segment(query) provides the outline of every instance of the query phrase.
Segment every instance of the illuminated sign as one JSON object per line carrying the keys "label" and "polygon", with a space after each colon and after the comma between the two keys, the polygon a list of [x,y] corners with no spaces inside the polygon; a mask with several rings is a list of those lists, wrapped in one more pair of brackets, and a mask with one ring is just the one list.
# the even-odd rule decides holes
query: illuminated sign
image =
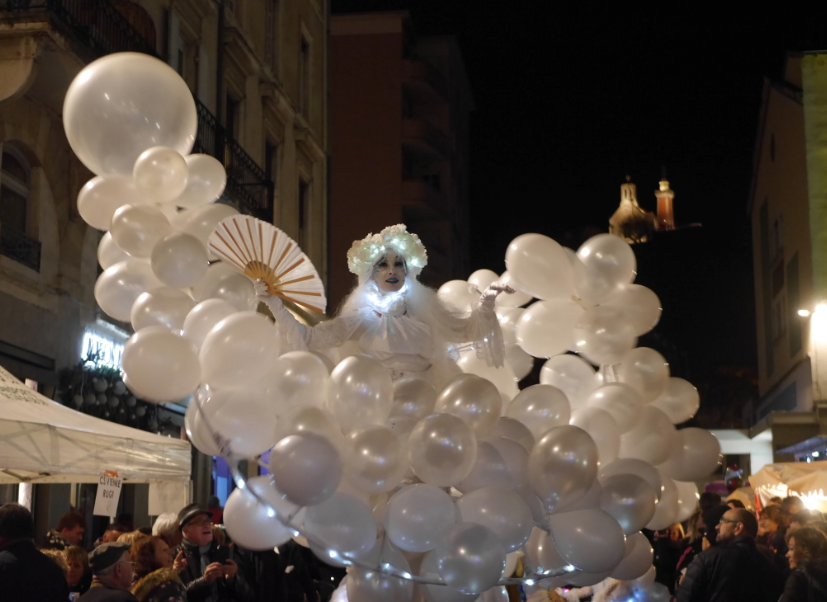
{"label": "illuminated sign", "polygon": [[120,369],[124,345],[117,343],[111,339],[105,338],[97,334],[87,331],[84,335],[81,354],[81,359],[85,360],[91,356],[96,356],[96,360],[87,362],[89,364],[100,367],[108,367]]}

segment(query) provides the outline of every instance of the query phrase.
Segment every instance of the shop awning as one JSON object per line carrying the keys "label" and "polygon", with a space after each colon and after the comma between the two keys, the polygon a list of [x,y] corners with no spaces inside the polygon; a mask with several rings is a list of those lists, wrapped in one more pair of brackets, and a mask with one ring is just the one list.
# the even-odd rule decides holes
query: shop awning
{"label": "shop awning", "polygon": [[191,449],[188,442],[158,435],[103,420],[78,412],[51,400],[26,386],[0,366],[0,483],[96,483],[103,470],[115,470],[126,482],[141,483],[156,481],[190,481]]}

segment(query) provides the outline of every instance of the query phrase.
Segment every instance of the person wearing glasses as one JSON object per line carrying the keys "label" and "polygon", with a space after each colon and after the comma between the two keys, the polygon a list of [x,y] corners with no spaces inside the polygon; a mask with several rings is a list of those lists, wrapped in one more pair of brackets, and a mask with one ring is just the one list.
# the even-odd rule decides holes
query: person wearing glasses
{"label": "person wearing glasses", "polygon": [[783,578],[775,565],[757,549],[755,541],[759,526],[754,515],[743,509],[729,509],[721,518],[717,526],[717,545],[701,552],[690,564],[676,594],[676,602],[735,602],[746,600],[753,602],[777,602],[783,588]]}
{"label": "person wearing glasses", "polygon": [[180,511],[178,517],[179,528],[183,536],[183,540],[180,546],[174,550],[173,556],[178,557],[179,552],[183,552],[182,560],[186,559],[186,565],[179,575],[187,590],[187,602],[221,602],[247,599],[248,589],[241,579],[237,578],[238,565],[230,557],[230,549],[226,546],[219,546],[214,540],[211,513],[197,504],[190,504]]}
{"label": "person wearing glasses", "polygon": [[138,602],[130,591],[133,578],[133,571],[129,553],[131,545],[125,542],[111,542],[99,545],[89,555],[89,562],[93,575],[93,579],[90,589],[79,598],[79,602]]}

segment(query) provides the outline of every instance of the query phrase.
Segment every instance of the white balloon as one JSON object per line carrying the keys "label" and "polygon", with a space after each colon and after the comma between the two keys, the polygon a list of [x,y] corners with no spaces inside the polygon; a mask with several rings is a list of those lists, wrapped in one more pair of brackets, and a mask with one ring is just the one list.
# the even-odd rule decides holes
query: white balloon
{"label": "white balloon", "polygon": [[129,322],[131,317],[131,310],[134,303],[141,294],[149,290],[163,286],[154,275],[148,262],[135,259],[129,259],[115,264],[108,268],[99,276],[94,289],[95,298],[102,310],[110,316],[124,322]]}
{"label": "white balloon", "polygon": [[209,396],[210,392],[204,391],[205,387],[201,386],[194,394],[186,410],[184,422],[188,440],[200,451],[207,456],[220,456],[221,452],[213,437],[213,433],[206,424],[203,419],[203,415],[195,398],[201,399],[203,404]]}
{"label": "white balloon", "polygon": [[519,391],[517,384],[517,378],[514,372],[508,363],[500,367],[496,368],[487,364],[486,360],[477,356],[475,351],[472,350],[462,353],[457,363],[460,369],[467,374],[472,374],[491,382],[505,398],[510,399],[517,395]]}
{"label": "white balloon", "polygon": [[203,407],[208,424],[228,440],[233,452],[243,457],[253,458],[269,449],[276,441],[276,428],[277,420],[265,401],[254,390],[235,387],[214,391]]}
{"label": "white balloon", "polygon": [[222,164],[212,156],[204,154],[192,154],[184,158],[188,168],[188,178],[185,190],[174,200],[174,204],[183,207],[194,207],[211,203],[220,197],[226,185],[226,173]]}
{"label": "white balloon", "polygon": [[90,179],[80,191],[77,201],[78,212],[87,224],[99,230],[109,230],[112,218],[116,210],[122,206],[128,204],[138,205],[146,203],[147,199],[140,194],[130,176],[122,176],[113,175],[105,177],[101,176]]}
{"label": "white balloon", "polygon": [[651,405],[658,408],[664,412],[674,424],[679,424],[693,417],[699,408],[700,398],[697,389],[689,382],[681,378],[671,377],[668,382],[664,391]]}
{"label": "white balloon", "polygon": [[303,406],[325,407],[328,390],[328,371],[322,360],[315,354],[305,351],[295,351],[281,355],[274,363],[260,383],[262,394],[276,415],[281,416],[294,407]]}
{"label": "white balloon", "polygon": [[530,429],[518,420],[507,416],[504,416],[498,419],[492,434],[493,437],[504,437],[520,443],[529,453],[535,442],[535,438]]}
{"label": "white balloon", "polygon": [[551,238],[538,234],[525,234],[516,238],[510,243],[506,253],[506,264],[509,272],[517,284],[519,289],[541,299],[569,299],[573,291],[573,278],[570,263],[562,247]]}
{"label": "white balloon", "polygon": [[410,417],[418,420],[432,413],[436,402],[437,391],[431,383],[421,378],[405,378],[395,382],[393,391],[394,397],[393,405],[390,413],[390,417]]}
{"label": "white balloon", "polygon": [[125,205],[116,210],[112,218],[110,231],[114,241],[118,247],[133,257],[144,258],[150,258],[153,247],[171,231],[171,227],[167,218],[158,208],[148,205]]}
{"label": "white balloon", "polygon": [[195,347],[188,341],[166,328],[158,326],[150,326],[131,336],[125,345],[122,357],[122,366],[129,389],[145,401],[164,402],[178,401],[194,391],[201,379],[201,372]]}
{"label": "white balloon", "polygon": [[624,355],[634,347],[637,340],[633,333],[631,328],[624,320],[623,313],[613,307],[598,306],[587,310],[574,328],[574,350],[596,365],[611,365],[621,362]]}
{"label": "white balloon", "polygon": [[558,552],[566,561],[583,571],[591,573],[610,571],[619,564],[625,553],[625,537],[622,529],[615,519],[602,510],[579,510],[562,514],[555,514],[550,517],[551,534]]}
{"label": "white balloon", "polygon": [[105,270],[119,262],[130,259],[130,256],[120,249],[113,241],[111,233],[107,232],[101,239],[98,246],[97,255],[98,261],[101,267]]}
{"label": "white balloon", "polygon": [[209,266],[206,249],[202,243],[194,237],[185,233],[173,232],[157,242],[153,248],[150,256],[152,269],[158,279],[166,285],[175,288],[186,288],[194,285],[201,280]]}
{"label": "white balloon", "polygon": [[574,278],[579,292],[587,303],[600,303],[611,296],[623,285],[631,283],[634,279],[636,268],[636,262],[634,253],[628,243],[613,234],[599,234],[586,241],[577,251],[577,257],[582,263],[585,270],[585,277]]}
{"label": "white balloon", "polygon": [[699,499],[698,489],[696,484],[691,482],[674,481],[678,495],[678,509],[676,522],[684,522],[691,516],[698,507]]}
{"label": "white balloon", "polygon": [[331,374],[328,401],[328,407],[338,421],[344,433],[372,424],[383,424],[389,416],[393,401],[393,385],[390,377],[384,367],[377,361],[366,356],[351,356],[340,362]]}
{"label": "white balloon", "polygon": [[274,446],[269,455],[269,468],[278,488],[290,502],[300,506],[312,506],[323,502],[335,493],[341,479],[343,469],[339,454],[333,445],[325,438],[309,432],[290,435],[282,439]]}
{"label": "white balloon", "polygon": [[133,175],[136,186],[140,193],[158,203],[165,203],[171,201],[180,195],[186,187],[188,175],[188,166],[182,155],[175,150],[165,146],[154,146],[142,152],[136,161],[133,170]]}
{"label": "white balloon", "polygon": [[650,464],[642,460],[636,459],[619,459],[609,464],[601,466],[598,475],[598,480],[603,480],[611,476],[622,474],[633,474],[639,476],[648,482],[655,491],[659,501],[662,497],[663,487],[663,478],[660,472]]}
{"label": "white balloon", "polygon": [[264,375],[279,351],[279,342],[275,326],[265,316],[251,312],[241,312],[231,315],[217,323],[207,335],[202,344],[199,355],[203,371],[203,375],[207,382],[217,387],[233,387],[245,382],[254,382]]}
{"label": "white balloon", "polygon": [[720,444],[717,438],[707,430],[693,427],[678,431],[678,441],[677,448],[667,461],[657,468],[675,480],[686,481],[693,481],[702,479],[712,474],[720,462]]}
{"label": "white balloon", "polygon": [[[251,550],[267,550],[283,544],[292,539],[293,531],[280,522],[299,512],[298,507],[283,499],[269,476],[258,476],[247,479],[245,489],[235,489],[230,495],[224,508],[224,521],[227,531],[235,543]],[[276,510],[279,516],[272,516],[269,506]]]}
{"label": "white balloon", "polygon": [[658,323],[662,312],[660,299],[647,287],[635,284],[627,284],[622,286],[608,299],[602,305],[619,309],[624,315],[634,334],[640,336],[652,330]]}
{"label": "white balloon", "polygon": [[582,428],[591,436],[597,446],[600,466],[605,466],[617,459],[621,445],[621,436],[617,422],[611,414],[602,409],[594,407],[584,407],[573,412],[571,416],[570,424]]}
{"label": "white balloon", "polygon": [[[516,334],[516,326],[525,309],[517,307],[496,306],[496,314],[502,331],[504,343],[506,347],[517,345]],[[504,295],[498,295],[498,299]]]}
{"label": "white balloon", "polygon": [[230,206],[220,203],[215,203],[187,209],[179,211],[171,223],[173,228],[178,231],[188,233],[200,240],[208,249],[209,258],[213,260],[218,259],[208,248],[209,238],[221,221],[228,217],[238,214],[237,210]]}
{"label": "white balloon", "polygon": [[654,465],[658,465],[668,460],[675,451],[678,445],[677,432],[665,414],[657,408],[648,405],[643,407],[640,417],[634,427],[622,436],[619,456],[625,458],[638,458],[646,461]]}
{"label": "white balloon", "polygon": [[475,287],[478,291],[483,291],[494,282],[499,280],[499,276],[491,270],[485,269],[474,271],[468,278],[468,283]]}
{"label": "white balloon", "polygon": [[652,402],[663,393],[669,380],[669,365],[661,354],[651,348],[639,347],[628,352],[622,359],[618,373],[619,381],[629,385],[637,391],[644,402]]}
{"label": "white balloon", "polygon": [[665,529],[676,522],[679,510],[679,500],[677,488],[673,480],[664,475],[661,475],[663,486],[663,493],[656,507],[655,514],[651,521],[645,527],[653,531]]}
{"label": "white balloon", "polygon": [[211,329],[219,322],[237,311],[234,307],[225,301],[220,299],[209,299],[194,306],[187,315],[184,321],[183,330],[183,336],[188,339],[200,349],[204,339]]}
{"label": "white balloon", "polygon": [[505,412],[506,416],[519,421],[529,429],[536,440],[543,436],[548,430],[554,427],[568,424],[571,416],[569,404],[564,394],[558,389],[550,385],[539,384],[527,388],[521,391],[508,405]]}
{"label": "white balloon", "polygon": [[110,54],[87,65],[73,81],[67,90],[63,108],[63,123],[65,132],[72,149],[81,161],[95,174],[132,174],[134,164],[140,154],[148,148],[161,145],[173,148],[182,155],[188,154],[194,144],[197,125],[197,114],[192,94],[183,80],[174,70],[162,61],[145,54],[129,52]]}
{"label": "white balloon", "polygon": [[466,311],[471,305],[479,300],[481,292],[474,286],[463,280],[452,280],[439,287],[438,294],[439,298],[445,303],[459,311]]}
{"label": "white balloon", "polygon": [[625,581],[639,578],[645,575],[652,565],[654,556],[652,547],[645,535],[639,532],[626,537],[626,550],[624,556],[620,563],[612,570],[611,575],[612,578]]}
{"label": "white balloon", "polygon": [[586,402],[587,406],[605,410],[616,420],[621,434],[629,431],[639,420],[643,409],[643,405],[637,392],[627,385],[620,383],[609,383],[597,389],[590,394]]}
{"label": "white balloon", "polygon": [[572,347],[574,340],[574,327],[578,324],[585,313],[584,309],[578,304],[570,300],[556,299],[547,301],[539,301],[529,306],[521,316],[516,328],[516,336],[517,344],[526,352],[536,357],[547,358],[563,352]]}
{"label": "white balloon", "polygon": [[519,347],[515,345],[506,348],[506,363],[510,368],[516,378],[520,380],[524,378],[530,373],[534,366],[534,358]]}
{"label": "white balloon", "polygon": [[540,383],[554,386],[564,392],[570,404],[572,411],[584,406],[589,394],[599,386],[594,369],[589,363],[575,355],[564,354],[551,357],[543,366],[540,373]]}
{"label": "white balloon", "polygon": [[450,496],[436,486],[426,484],[407,485],[391,498],[386,509],[385,520],[386,533],[393,544],[403,550],[411,552],[425,552],[433,549],[448,526],[454,524],[456,516],[453,502]]}
{"label": "white balloon", "polygon": [[358,557],[371,551],[376,541],[376,523],[367,505],[357,498],[342,492],[336,492],[326,500],[307,509],[304,524],[311,547],[315,552],[317,540],[326,550],[333,549],[338,554],[351,558]]}
{"label": "white balloon", "polygon": [[130,316],[130,320],[135,331],[150,326],[163,326],[172,330],[179,330],[183,328],[186,316],[195,307],[195,302],[185,293],[177,289],[165,287],[161,287],[143,293],[138,297],[133,305]]}

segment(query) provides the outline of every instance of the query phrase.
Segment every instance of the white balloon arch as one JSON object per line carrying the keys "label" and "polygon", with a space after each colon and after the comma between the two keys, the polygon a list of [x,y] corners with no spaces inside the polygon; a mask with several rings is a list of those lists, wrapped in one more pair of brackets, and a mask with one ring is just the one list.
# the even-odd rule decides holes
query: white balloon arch
{"label": "white balloon arch", "polygon": [[[305,351],[281,353],[274,323],[257,311],[253,283],[222,262],[211,262],[205,242],[218,224],[236,210],[216,203],[227,179],[220,162],[206,155],[191,154],[197,119],[190,91],[169,66],[149,56],[127,53],[107,56],[87,66],[70,86],[63,109],[67,136],[78,157],[95,173],[77,198],[80,214],[90,226],[105,231],[97,254],[103,270],[94,290],[100,307],[115,319],[131,322],[135,330],[123,353],[124,382],[146,401],[176,401],[196,390],[185,416],[188,435],[199,451],[227,458],[237,487],[228,500],[224,515],[229,534],[243,547],[266,550],[300,535],[323,560],[352,567],[346,586],[353,600],[410,600],[415,581],[429,600],[497,599],[504,584],[551,587],[567,583],[587,585],[609,577],[651,584],[652,551],[640,528],[659,529],[687,518],[698,502],[695,483],[715,470],[720,450],[714,436],[699,428],[674,428],[697,412],[700,397],[690,382],[670,376],[668,364],[656,350],[636,347],[637,338],[656,326],[662,309],[655,293],[633,282],[637,263],[630,245],[610,234],[595,235],[575,252],[540,234],[523,234],[508,245],[504,275],[485,269],[439,288],[442,301],[463,311],[496,279],[511,285],[517,293],[497,297],[497,315],[506,343],[506,365],[497,370],[478,360],[468,346],[456,348],[463,373],[441,391],[416,377],[393,383],[383,366],[368,356],[349,356],[336,365],[326,356]],[[533,369],[534,358],[544,358],[539,384],[519,391],[516,383]],[[256,460],[270,475],[246,479],[238,469],[242,460]],[[512,577],[517,555],[523,554],[524,574]]]}

